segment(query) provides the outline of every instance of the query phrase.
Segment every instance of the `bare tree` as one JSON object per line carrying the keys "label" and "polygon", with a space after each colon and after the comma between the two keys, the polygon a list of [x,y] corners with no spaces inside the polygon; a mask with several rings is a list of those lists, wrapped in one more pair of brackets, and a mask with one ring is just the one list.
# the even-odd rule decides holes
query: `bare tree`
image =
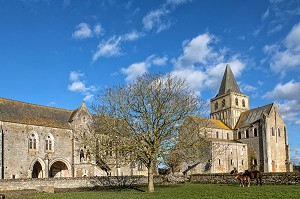
{"label": "bare tree", "polygon": [[203,103],[191,90],[185,81],[169,74],[166,76],[147,74],[137,78],[137,80],[128,85],[110,87],[97,96],[98,103],[93,106],[98,118],[96,123],[97,127],[96,134],[100,134],[105,140],[117,144],[112,144],[115,151],[122,154],[122,160],[126,159],[130,160],[140,159],[148,170],[148,188],[149,192],[154,192],[154,180],[153,175],[159,158],[163,158],[167,154],[176,146],[180,138],[179,133],[179,129],[187,116],[192,115],[200,115],[204,108]]}

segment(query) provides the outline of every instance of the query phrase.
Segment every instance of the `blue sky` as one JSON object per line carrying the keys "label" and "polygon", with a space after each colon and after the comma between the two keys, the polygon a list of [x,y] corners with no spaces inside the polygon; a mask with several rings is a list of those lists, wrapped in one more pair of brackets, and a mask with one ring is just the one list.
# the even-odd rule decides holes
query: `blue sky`
{"label": "blue sky", "polygon": [[165,74],[169,72],[186,79],[201,98],[210,99],[217,93],[226,63],[230,64],[242,92],[250,96],[250,107],[254,108],[276,102],[287,125],[292,162],[300,164],[300,39],[300,0],[195,0],[128,0],[84,0],[0,0],[0,60],[1,76],[0,81],[1,97],[15,100],[67,109],[75,109],[81,105],[83,99],[89,107],[94,102],[93,97],[97,94],[97,90],[117,84],[128,84],[144,72]]}

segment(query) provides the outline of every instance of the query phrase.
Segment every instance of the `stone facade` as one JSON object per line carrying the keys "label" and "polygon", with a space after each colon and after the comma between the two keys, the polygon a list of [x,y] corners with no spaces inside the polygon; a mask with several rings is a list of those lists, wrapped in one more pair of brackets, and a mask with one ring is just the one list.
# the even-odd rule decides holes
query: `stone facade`
{"label": "stone facade", "polygon": [[[250,109],[249,97],[241,92],[236,81],[229,65],[227,65],[218,94],[210,100],[211,115],[211,119],[207,119],[211,124],[207,127],[211,133],[207,139],[211,139],[212,145],[217,147],[217,150],[212,150],[212,154],[210,158],[211,166],[209,170],[204,169],[206,163],[196,163],[196,166],[192,164],[183,166],[182,171],[188,171],[192,174],[197,173],[225,173],[229,172],[235,167],[240,171],[247,169],[256,169],[263,172],[288,172],[292,171],[292,166],[290,162],[290,154],[288,142],[288,135],[286,126],[281,116],[275,103],[252,109]],[[198,119],[197,123],[201,126],[201,121]]]}
{"label": "stone facade", "polygon": [[83,133],[90,133],[90,128],[93,118],[84,103],[76,110],[68,110],[36,105],[0,98],[0,167],[1,165],[0,175],[0,179],[49,178],[74,177],[83,177],[116,175],[147,175],[147,170],[144,168],[139,170],[137,166],[132,167],[133,164],[118,168],[113,164],[108,168],[109,172],[103,169],[97,164],[95,159],[91,156],[88,148],[82,145],[80,138]]}

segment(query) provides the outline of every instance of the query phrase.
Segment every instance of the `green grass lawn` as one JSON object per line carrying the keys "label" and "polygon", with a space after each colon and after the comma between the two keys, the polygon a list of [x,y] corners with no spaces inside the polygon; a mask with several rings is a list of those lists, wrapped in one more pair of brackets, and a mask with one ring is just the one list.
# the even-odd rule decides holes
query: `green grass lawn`
{"label": "green grass lawn", "polygon": [[[125,199],[129,198],[146,199],[186,198],[190,199],[197,198],[207,198],[212,199],[214,198],[219,199],[228,198],[245,199],[249,198],[266,199],[274,199],[278,198],[282,199],[289,198],[287,199],[295,198],[300,199],[300,185],[274,185],[252,186],[250,188],[246,187],[242,188],[237,185],[227,185],[205,184],[191,184],[187,183],[187,184],[176,185],[172,186],[156,186],[155,193],[151,193],[143,192],[138,190],[130,189],[116,190],[100,191],[78,192],[63,193],[47,194],[38,194],[25,196],[11,197],[6,198],[17,198],[24,199],[28,198],[53,199],[99,199],[99,198],[103,199],[107,198],[112,199]],[[146,187],[142,187],[141,190],[146,190]]]}

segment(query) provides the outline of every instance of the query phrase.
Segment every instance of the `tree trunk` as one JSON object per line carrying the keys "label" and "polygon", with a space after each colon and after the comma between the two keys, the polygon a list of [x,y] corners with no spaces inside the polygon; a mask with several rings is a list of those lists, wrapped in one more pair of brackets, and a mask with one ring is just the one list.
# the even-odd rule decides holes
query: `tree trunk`
{"label": "tree trunk", "polygon": [[149,167],[148,170],[148,191],[150,192],[154,192],[154,182],[153,167],[153,163],[151,162]]}

